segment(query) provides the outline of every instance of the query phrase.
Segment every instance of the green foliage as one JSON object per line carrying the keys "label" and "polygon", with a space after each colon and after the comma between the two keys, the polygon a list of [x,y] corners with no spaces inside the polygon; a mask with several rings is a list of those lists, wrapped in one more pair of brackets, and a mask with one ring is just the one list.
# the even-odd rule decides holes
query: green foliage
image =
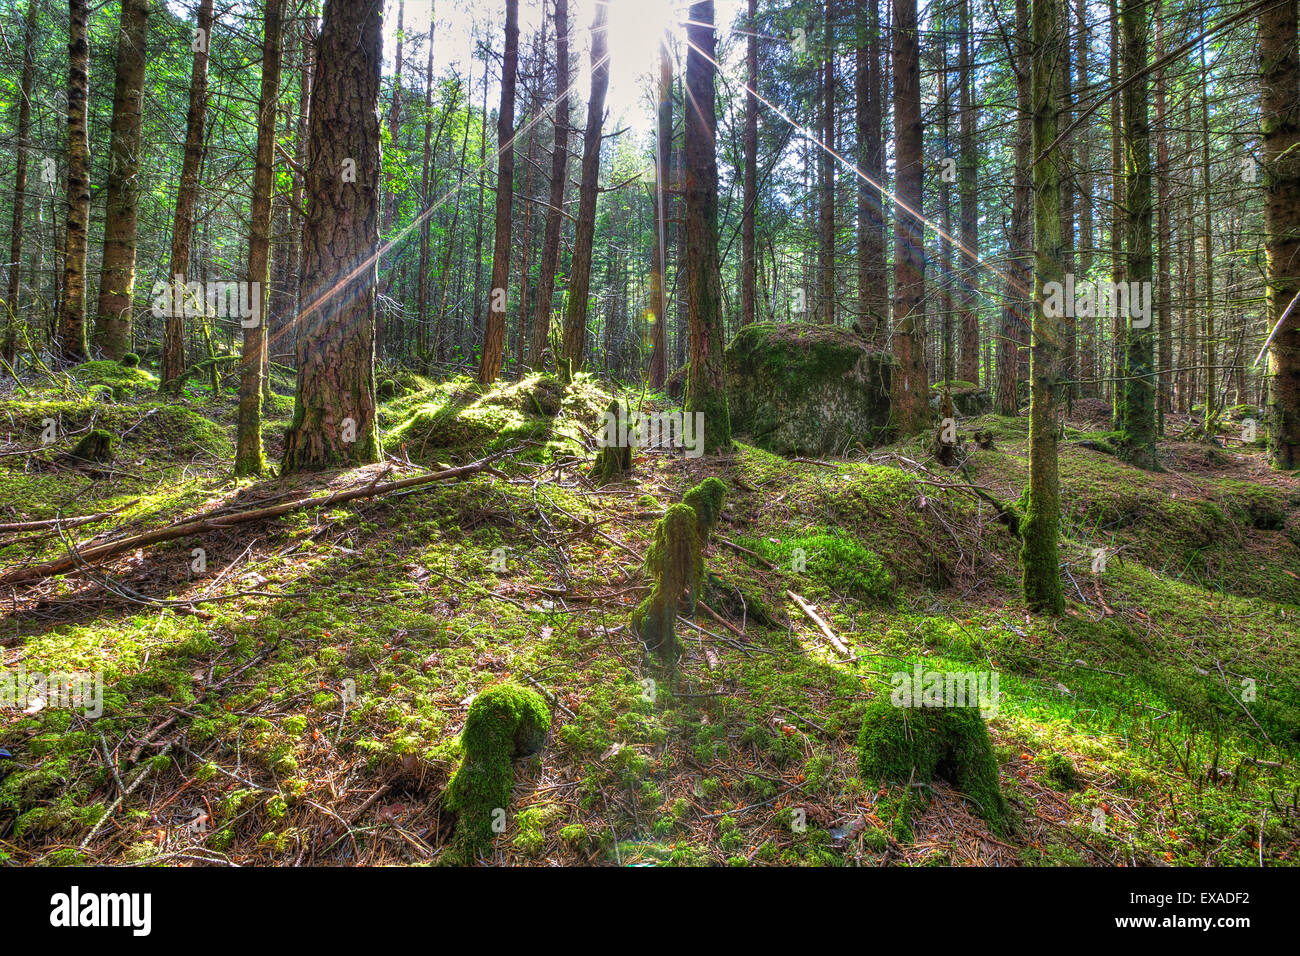
{"label": "green foliage", "polygon": [[[876,602],[888,601],[892,597],[894,581],[878,555],[855,538],[827,532],[787,536],[777,541],[764,538],[752,542],[754,550],[786,571],[796,574],[806,573],[814,580],[836,592]],[[801,557],[804,571],[799,571]]]}

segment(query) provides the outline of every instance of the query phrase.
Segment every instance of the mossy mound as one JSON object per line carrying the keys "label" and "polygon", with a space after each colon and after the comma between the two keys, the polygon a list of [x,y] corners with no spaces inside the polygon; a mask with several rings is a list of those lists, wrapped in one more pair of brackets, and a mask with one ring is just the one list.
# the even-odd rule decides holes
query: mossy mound
{"label": "mossy mound", "polygon": [[114,439],[112,434],[104,429],[94,429],[79,440],[71,453],[72,457],[82,461],[103,464],[111,463],[113,459]]}
{"label": "mossy mound", "polygon": [[406,369],[394,368],[377,373],[376,395],[378,400],[383,402],[414,393],[427,390],[433,387],[433,383],[430,379]]}
{"label": "mossy mound", "polygon": [[893,578],[877,554],[863,545],[856,538],[826,533],[788,536],[777,541],[765,538],[750,542],[751,549],[794,575],[805,574],[830,590],[849,596],[884,603],[891,599],[894,587]]}
{"label": "mossy mound", "polygon": [[138,355],[134,365],[129,365],[124,361],[94,361],[83,363],[72,370],[73,379],[80,384],[89,386],[106,385],[111,389],[114,402],[126,401],[142,393],[154,393],[160,381],[156,375],[138,366]]}
{"label": "mossy mound", "polygon": [[140,356],[133,352],[127,352],[119,361],[122,366],[128,368],[134,368],[140,366]]}
{"label": "mossy mound", "polygon": [[445,806],[457,813],[456,848],[465,863],[492,841],[496,819],[503,821],[513,785],[513,759],[538,752],[543,745],[551,722],[551,715],[545,700],[535,691],[512,684],[498,684],[481,691],[471,702],[461,738],[463,761],[450,782],[444,796]]}
{"label": "mossy mound", "polygon": [[583,455],[585,434],[594,430],[609,399],[588,376],[578,376],[567,388],[552,377],[534,373],[515,383],[500,383],[488,389],[463,376],[396,399],[381,406],[380,419],[388,443],[405,446],[411,460],[428,461],[452,457],[470,459],[511,447],[526,445],[521,457],[545,461],[562,454]]}
{"label": "mossy mound", "polygon": [[726,349],[728,400],[733,434],[749,437],[756,446],[782,454],[839,455],[859,442],[871,446],[883,437],[889,425],[891,376],[895,361],[889,354],[870,349],[865,341],[851,331],[833,326],[796,324],[776,325],[759,323],[745,326]]}
{"label": "mossy mound", "polygon": [[669,665],[676,659],[677,649],[674,627],[679,601],[683,601],[688,613],[693,613],[703,568],[702,550],[698,531],[699,521],[695,511],[688,505],[680,504],[669,507],[656,527],[655,538],[646,556],[645,568],[655,578],[652,592],[632,614],[631,629],[661,662]]}
{"label": "mossy mound", "polygon": [[1008,807],[999,787],[998,767],[987,728],[977,707],[895,707],[888,698],[881,697],[868,706],[858,738],[860,774],[868,781],[883,780],[899,784],[929,783],[937,776],[945,779],[971,801],[976,811],[996,832],[1005,833],[1011,825]]}

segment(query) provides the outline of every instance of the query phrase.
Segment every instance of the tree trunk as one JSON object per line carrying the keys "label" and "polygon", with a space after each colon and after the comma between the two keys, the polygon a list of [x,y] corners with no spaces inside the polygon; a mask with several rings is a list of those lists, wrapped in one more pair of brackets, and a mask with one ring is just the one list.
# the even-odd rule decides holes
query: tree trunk
{"label": "tree trunk", "polygon": [[960,121],[959,140],[961,174],[959,188],[961,231],[961,273],[960,362],[957,373],[960,380],[979,384],[980,346],[978,313],[976,309],[975,285],[979,259],[978,216],[978,147],[976,141],[977,115],[974,103],[974,73],[970,16],[970,0],[962,0],[960,11],[959,54],[960,93]]}
{"label": "tree trunk", "polygon": [[68,207],[64,249],[64,267],[59,325],[59,344],[61,356],[72,363],[88,360],[86,328],[86,275],[87,241],[90,201],[90,167],[87,114],[89,53],[87,38],[87,0],[69,0],[70,21],[69,34],[69,78],[67,94],[69,144],[68,155]]}
{"label": "tree trunk", "polygon": [[569,29],[567,0],[556,0],[555,14],[556,32],[556,91],[554,135],[547,214],[539,270],[536,307],[528,359],[528,364],[535,370],[544,369],[546,362],[555,279],[558,268],[564,201],[567,183],[569,122]]}
{"label": "tree trunk", "polygon": [[1262,93],[1263,168],[1265,189],[1266,315],[1272,338],[1269,348],[1267,376],[1268,448],[1271,464],[1278,469],[1300,468],[1300,306],[1295,301],[1300,292],[1300,64],[1297,53],[1297,0],[1283,0],[1260,13],[1259,35]]}
{"label": "tree trunk", "polygon": [[748,31],[746,53],[746,85],[743,141],[744,161],[742,204],[742,244],[740,269],[741,299],[741,324],[746,325],[755,322],[755,221],[757,201],[757,119],[758,103],[755,95],[758,83],[757,0],[748,0],[746,27]]}
{"label": "tree trunk", "polygon": [[416,336],[416,349],[419,366],[423,367],[427,351],[426,332],[429,317],[429,275],[431,260],[431,232],[432,206],[430,191],[432,187],[432,123],[434,45],[436,17],[432,16],[429,31],[425,80],[423,152],[421,184],[421,208],[419,259],[419,267],[417,283]]}
{"label": "tree trunk", "polygon": [[686,92],[684,160],[684,182],[686,247],[685,251],[690,357],[684,410],[689,414],[703,414],[703,451],[708,454],[730,451],[732,443],[726,390],[717,209],[718,199],[714,65],[716,43],[713,0],[692,3],[687,28]]}
{"label": "tree trunk", "polygon": [[213,0],[202,0],[198,11],[196,31],[192,38],[193,54],[185,148],[174,216],[169,269],[164,281],[174,282],[171,306],[165,321],[160,391],[179,396],[183,383],[181,376],[185,369],[185,325],[184,304],[175,293],[182,289],[188,279],[191,238],[201,169],[204,158],[208,69],[213,18]]}
{"label": "tree trunk", "polygon": [[894,0],[892,53],[894,80],[893,104],[895,120],[896,192],[894,276],[894,327],[893,350],[899,364],[892,383],[895,424],[902,436],[916,434],[926,429],[930,418],[928,389],[924,352],[924,234],[921,213],[922,200],[923,144],[916,0]]}
{"label": "tree trunk", "polygon": [[[1152,276],[1152,237],[1151,178],[1147,104],[1148,88],[1146,74],[1148,46],[1147,8],[1144,0],[1124,0],[1120,18],[1123,43],[1121,54],[1127,86],[1123,92],[1126,214],[1125,218],[1126,280],[1138,289],[1149,289]],[[1121,425],[1127,457],[1142,468],[1155,468],[1156,408],[1156,382],[1154,362],[1155,331],[1151,327],[1151,316],[1135,317],[1136,298],[1130,293],[1128,304],[1126,355],[1123,384],[1124,396]]]}
{"label": "tree trunk", "polygon": [[652,349],[649,372],[649,383],[651,388],[662,388],[666,379],[667,349],[667,306],[666,289],[667,231],[666,227],[672,138],[672,87],[673,79],[672,62],[665,35],[660,42],[660,74],[658,87],[655,188],[653,207],[655,232],[652,250],[651,305],[654,315],[652,330]]}
{"label": "tree trunk", "polygon": [[996,411],[1001,415],[1014,417],[1019,414],[1019,384],[1023,379],[1021,372],[1021,349],[1027,345],[1027,333],[1033,307],[1032,236],[1031,212],[1032,112],[1028,0],[1015,0],[1015,76],[1017,109],[1012,211],[1008,231],[1009,258],[1005,298],[1001,316],[1001,333],[998,344]]}
{"label": "tree trunk", "polygon": [[820,134],[822,142],[818,151],[820,236],[818,269],[820,289],[819,320],[827,324],[834,324],[836,315],[835,300],[836,289],[834,256],[835,250],[834,196],[835,182],[832,152],[835,148],[834,121],[834,47],[833,25],[834,7],[833,0],[824,0],[823,46],[821,60]]}
{"label": "tree trunk", "polygon": [[888,326],[888,284],[885,260],[884,177],[884,156],[882,130],[881,31],[878,0],[866,0],[864,35],[858,37],[855,80],[860,172],[858,187],[858,269],[859,323],[867,340],[877,344],[884,339]]}
{"label": "tree trunk", "polygon": [[481,384],[491,384],[499,375],[504,360],[507,293],[511,247],[511,212],[514,184],[514,125],[515,95],[518,55],[518,0],[506,0],[506,18],[501,100],[498,118],[498,171],[496,200],[494,253],[488,315],[484,337],[478,379]]}
{"label": "tree trunk", "polygon": [[[1165,414],[1171,410],[1172,385],[1171,272],[1170,260],[1171,224],[1169,205],[1169,158],[1167,129],[1166,74],[1163,66],[1155,74],[1156,143],[1157,225],[1157,241],[1158,269],[1156,295],[1159,344],[1158,366],[1159,370],[1158,412],[1159,433],[1163,435],[1165,428]],[[1162,2],[1155,0],[1156,37],[1155,58],[1157,62],[1163,58],[1165,50],[1165,31]]]}
{"label": "tree trunk", "polygon": [[269,279],[272,193],[274,188],[274,155],[280,75],[283,0],[266,0],[256,157],[251,204],[248,281],[251,285],[250,300],[257,303],[255,321],[243,320],[243,344],[241,360],[236,454],[234,471],[236,475],[261,475],[265,466],[261,437],[262,379],[267,339],[266,323],[267,284]]}
{"label": "tree trunk", "polygon": [[149,0],[122,0],[111,132],[109,173],[105,191],[105,228],[94,340],[107,359],[119,359],[130,349],[140,188],[140,148],[146,49],[150,8]]}
{"label": "tree trunk", "polygon": [[17,315],[19,300],[27,176],[27,151],[30,132],[31,94],[35,73],[35,47],[38,6],[37,0],[29,0],[23,44],[23,65],[20,83],[15,154],[16,165],[7,292],[5,306],[5,329],[0,345],[0,355],[11,365],[15,361],[17,338]]}
{"label": "tree trunk", "polygon": [[307,216],[303,241],[303,305],[300,313],[297,349],[298,375],[294,416],[285,436],[284,471],[291,472],[354,465],[379,460],[380,450],[375,418],[374,347],[378,202],[381,174],[381,140],[378,109],[382,62],[381,4],[326,0],[311,102]]}
{"label": "tree trunk", "polygon": [[592,26],[591,71],[591,95],[589,99],[581,168],[578,218],[570,277],[560,368],[562,378],[567,381],[582,368],[586,347],[588,299],[590,285],[604,108],[609,76],[607,48],[607,4],[598,4]]}
{"label": "tree trunk", "polygon": [[1047,306],[1045,284],[1063,281],[1060,203],[1060,166],[1062,158],[1059,149],[1043,153],[1057,139],[1060,102],[1057,86],[1060,74],[1057,62],[1064,41],[1059,0],[1033,0],[1031,20],[1032,51],[1031,88],[1034,209],[1035,299],[1031,346],[1030,470],[1027,507],[1021,522],[1023,590],[1029,609],[1058,615],[1064,608],[1058,560],[1059,480],[1057,465],[1058,391],[1061,386],[1060,354],[1063,341],[1061,319]]}

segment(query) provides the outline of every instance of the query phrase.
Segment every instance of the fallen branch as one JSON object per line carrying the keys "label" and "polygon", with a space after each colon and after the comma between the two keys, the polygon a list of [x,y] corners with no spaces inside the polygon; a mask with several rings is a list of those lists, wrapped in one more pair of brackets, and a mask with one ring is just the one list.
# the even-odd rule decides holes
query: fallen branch
{"label": "fallen branch", "polygon": [[0,586],[27,583],[73,570],[81,562],[89,564],[103,561],[118,554],[207,531],[224,530],[235,525],[273,518],[302,508],[326,507],[362,498],[377,497],[403,489],[425,484],[462,478],[488,469],[492,462],[510,453],[510,449],[461,467],[383,483],[370,483],[360,487],[325,495],[311,496],[242,512],[226,513],[219,517],[201,516],[186,518],[165,527],[94,546],[55,560],[10,569],[0,574]]}
{"label": "fallen branch", "polygon": [[60,527],[66,529],[93,522],[109,517],[138,503],[140,499],[136,499],[117,508],[101,513],[60,520],[59,518],[2,524],[0,524],[0,533],[12,533],[32,531]]}
{"label": "fallen branch", "polygon": [[850,654],[848,647],[836,636],[827,623],[823,620],[806,600],[791,590],[786,590],[786,595],[791,598],[828,639],[838,653],[847,658]]}

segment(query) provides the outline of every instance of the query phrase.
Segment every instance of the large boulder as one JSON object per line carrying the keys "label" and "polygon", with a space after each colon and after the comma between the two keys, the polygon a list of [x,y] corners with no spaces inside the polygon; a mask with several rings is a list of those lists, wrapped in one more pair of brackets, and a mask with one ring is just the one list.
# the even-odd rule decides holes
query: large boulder
{"label": "large boulder", "polygon": [[872,349],[862,337],[842,327],[805,324],[751,324],[742,329],[725,352],[729,407],[733,433],[773,452],[796,455],[841,455],[858,441],[869,446],[882,438],[889,428],[891,374],[896,362],[890,354]]}
{"label": "large boulder", "polygon": [[972,383],[955,380],[947,383],[941,382],[932,385],[931,404],[936,410],[940,407],[942,392],[946,384],[952,399],[954,408],[958,415],[964,418],[989,414],[992,410],[992,397],[988,391]]}

